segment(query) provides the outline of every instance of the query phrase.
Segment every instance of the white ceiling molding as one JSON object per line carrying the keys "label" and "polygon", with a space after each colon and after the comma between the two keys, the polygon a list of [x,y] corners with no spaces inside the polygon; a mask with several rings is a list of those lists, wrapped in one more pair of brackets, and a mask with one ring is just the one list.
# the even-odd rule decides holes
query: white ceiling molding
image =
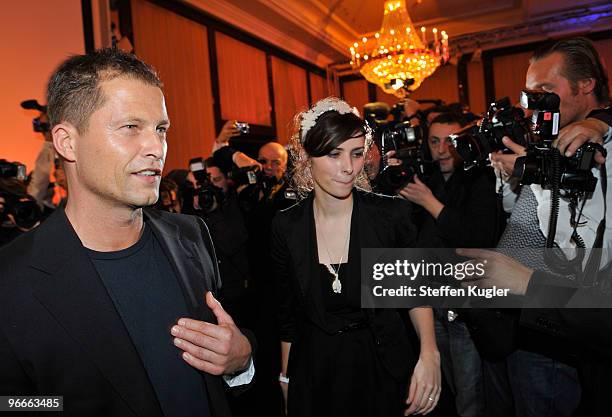
{"label": "white ceiling molding", "polygon": [[272,44],[320,67],[325,67],[333,62],[335,57],[331,58],[320,51],[311,47],[278,29],[272,24],[260,19],[228,1],[224,0],[184,0],[184,2],[189,4],[218,18],[248,33]]}
{"label": "white ceiling molding", "polygon": [[[284,0],[257,0],[272,10],[281,11],[283,16],[297,25],[312,35],[321,39],[331,46],[343,55],[348,55],[348,46],[361,36],[349,25],[343,20],[337,17],[327,6],[316,0],[291,2]],[[321,24],[325,22],[324,26]]]}

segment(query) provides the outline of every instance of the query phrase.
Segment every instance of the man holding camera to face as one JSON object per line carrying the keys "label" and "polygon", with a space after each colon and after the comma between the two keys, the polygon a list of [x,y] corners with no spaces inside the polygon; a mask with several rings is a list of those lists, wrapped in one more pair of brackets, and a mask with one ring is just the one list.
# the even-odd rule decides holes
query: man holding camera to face
{"label": "man holding camera to face", "polygon": [[270,141],[262,145],[258,151],[257,161],[252,159],[244,153],[233,148],[229,143],[230,138],[244,134],[236,128],[237,122],[230,119],[223,127],[213,147],[213,160],[234,184],[248,231],[248,253],[252,279],[249,284],[249,299],[253,306],[249,311],[249,319],[254,323],[253,327],[258,341],[258,377],[252,389],[239,399],[235,412],[240,415],[253,412],[270,416],[278,415],[281,411],[282,399],[278,390],[278,377],[280,370],[278,360],[279,354],[276,303],[276,287],[269,274],[270,257],[270,234],[272,219],[278,211],[293,205],[295,201],[288,186],[287,173],[288,154],[284,147],[276,141]]}
{"label": "man holding camera to face", "polygon": [[193,207],[193,214],[203,218],[210,231],[219,265],[219,269],[223,280],[223,285],[220,291],[220,301],[238,324],[245,325],[250,314],[250,308],[247,302],[247,291],[251,275],[248,260],[248,233],[235,189],[230,183],[226,175],[216,163],[212,157],[206,159],[196,158],[190,160],[190,171],[193,175],[195,182],[193,189],[192,201],[187,204]]}
{"label": "man holding camera to face", "polygon": [[[610,215],[610,207],[606,203],[606,188],[612,168],[607,152],[612,150],[609,110],[603,108],[609,104],[608,76],[592,43],[583,37],[561,41],[535,52],[526,75],[526,90],[555,93],[559,97],[560,131],[551,151],[556,149],[567,159],[589,147],[596,149],[586,180],[591,173],[597,184],[589,192],[578,194],[577,203],[571,198],[560,197],[556,230],[550,228],[555,185],[546,183],[522,186],[507,227],[498,245],[504,251],[514,253],[513,258],[480,250],[461,250],[459,254],[477,259],[489,259],[486,278],[476,283],[484,287],[499,285],[510,288],[512,293],[525,296],[525,307],[534,306],[533,299],[544,290],[550,297],[555,289],[554,280],[564,279],[558,275],[571,275],[575,283],[578,276],[606,281],[610,278],[610,250],[612,246],[612,231],[604,219]],[[590,416],[609,414],[609,405],[603,405],[608,399],[602,384],[609,376],[602,378],[594,369],[609,369],[610,355],[594,353],[599,350],[593,340],[601,340],[596,333],[610,328],[610,315],[591,310],[547,309],[527,309],[522,310],[513,342],[499,348],[505,358],[505,369],[499,365],[488,367],[489,387],[500,387],[509,381],[510,393],[501,389],[490,393],[498,404],[513,403],[516,416],[571,416],[575,412]],[[552,247],[552,236],[567,258],[572,260],[576,248],[602,248],[601,257],[587,257],[574,263],[575,274],[560,274],[545,257],[522,255],[519,249]],[[504,144],[516,154],[493,154],[490,159],[506,178],[520,174],[521,160],[515,164],[518,157],[525,155],[526,149],[505,137]],[[503,332],[501,312],[482,315],[475,332],[481,334]],[[561,184],[562,188],[588,187],[580,180],[574,184]],[[591,329],[591,333],[577,331],[580,322]],[[571,344],[580,337],[581,347]]]}

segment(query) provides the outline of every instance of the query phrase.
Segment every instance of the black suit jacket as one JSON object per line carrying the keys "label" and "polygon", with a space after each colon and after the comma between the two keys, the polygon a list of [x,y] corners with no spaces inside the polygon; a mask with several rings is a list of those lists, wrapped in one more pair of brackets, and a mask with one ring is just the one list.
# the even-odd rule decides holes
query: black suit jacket
{"label": "black suit jacket", "polygon": [[[579,410],[576,414],[580,416],[598,417],[609,416],[612,405],[610,394],[612,387],[610,376],[612,372],[612,310],[610,306],[612,302],[612,295],[598,287],[576,288],[573,281],[560,286],[560,277],[540,271],[535,271],[530,281],[525,298],[525,309],[521,311],[520,324],[550,338],[551,343],[558,345],[566,345],[576,354],[582,392]],[[609,284],[612,277],[612,263],[606,268],[599,272],[601,279]],[[539,308],[543,299],[547,306],[554,299],[561,305],[566,304],[569,308]],[[574,305],[587,306],[589,302],[594,308],[570,308]]]}
{"label": "black suit jacket", "polygon": [[[140,358],[121,319],[98,274],[64,212],[61,208],[34,231],[23,236],[1,250],[0,279],[0,395],[64,395],[64,415],[93,416],[104,415],[153,417],[162,415],[160,406]],[[215,323],[215,317],[205,303],[204,294],[209,290],[215,292],[219,284],[214,252],[206,249],[211,246],[207,229],[195,217],[145,210],[147,221],[171,263],[184,294],[190,317]],[[231,416],[226,401],[222,378],[203,373],[213,416]],[[247,334],[254,348],[254,339]]]}
{"label": "black suit jacket", "polygon": [[[308,323],[313,324],[327,332],[333,334],[342,328],[343,323],[330,322],[325,313],[321,293],[316,236],[313,212],[313,193],[309,198],[277,214],[272,224],[272,241],[271,254],[280,295],[280,327],[281,341],[292,342],[291,357],[298,352],[303,326]],[[361,191],[353,191],[354,200],[349,251],[348,275],[352,278],[360,279],[360,248],[413,247],[416,237],[416,230],[411,220],[410,204],[402,200]],[[406,331],[406,323],[397,311],[392,309],[364,309],[374,336],[378,355],[388,372],[400,381],[405,381],[412,371],[416,357]],[[291,375],[292,364],[290,360],[288,371]]]}

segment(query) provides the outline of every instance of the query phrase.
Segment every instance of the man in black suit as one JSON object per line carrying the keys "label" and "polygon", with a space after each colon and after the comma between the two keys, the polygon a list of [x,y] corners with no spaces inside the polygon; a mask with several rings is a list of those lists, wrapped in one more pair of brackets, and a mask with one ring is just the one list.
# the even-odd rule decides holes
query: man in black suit
{"label": "man in black suit", "polygon": [[230,416],[223,387],[249,384],[255,374],[251,354],[255,342],[241,332],[213,296],[219,285],[216,260],[206,225],[194,217],[163,213],[144,208],[155,203],[167,149],[166,134],[169,124],[160,82],[152,68],[132,55],[108,49],[66,60],[51,77],[48,87],[48,106],[54,146],[62,160],[70,196],[64,209],[57,210],[40,228],[18,239],[0,252],[0,395],[63,395],[66,415],[161,416]]}

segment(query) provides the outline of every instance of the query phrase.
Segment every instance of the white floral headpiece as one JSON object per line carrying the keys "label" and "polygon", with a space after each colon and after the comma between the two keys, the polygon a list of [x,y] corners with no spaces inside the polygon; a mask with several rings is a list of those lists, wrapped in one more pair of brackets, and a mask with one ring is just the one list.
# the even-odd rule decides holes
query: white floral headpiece
{"label": "white floral headpiece", "polygon": [[358,117],[360,117],[360,113],[355,107],[351,107],[347,102],[335,97],[328,97],[319,101],[309,110],[303,113],[300,126],[301,128],[301,135],[300,140],[303,144],[307,133],[316,123],[319,116],[328,111],[336,111],[341,114],[353,113]]}

